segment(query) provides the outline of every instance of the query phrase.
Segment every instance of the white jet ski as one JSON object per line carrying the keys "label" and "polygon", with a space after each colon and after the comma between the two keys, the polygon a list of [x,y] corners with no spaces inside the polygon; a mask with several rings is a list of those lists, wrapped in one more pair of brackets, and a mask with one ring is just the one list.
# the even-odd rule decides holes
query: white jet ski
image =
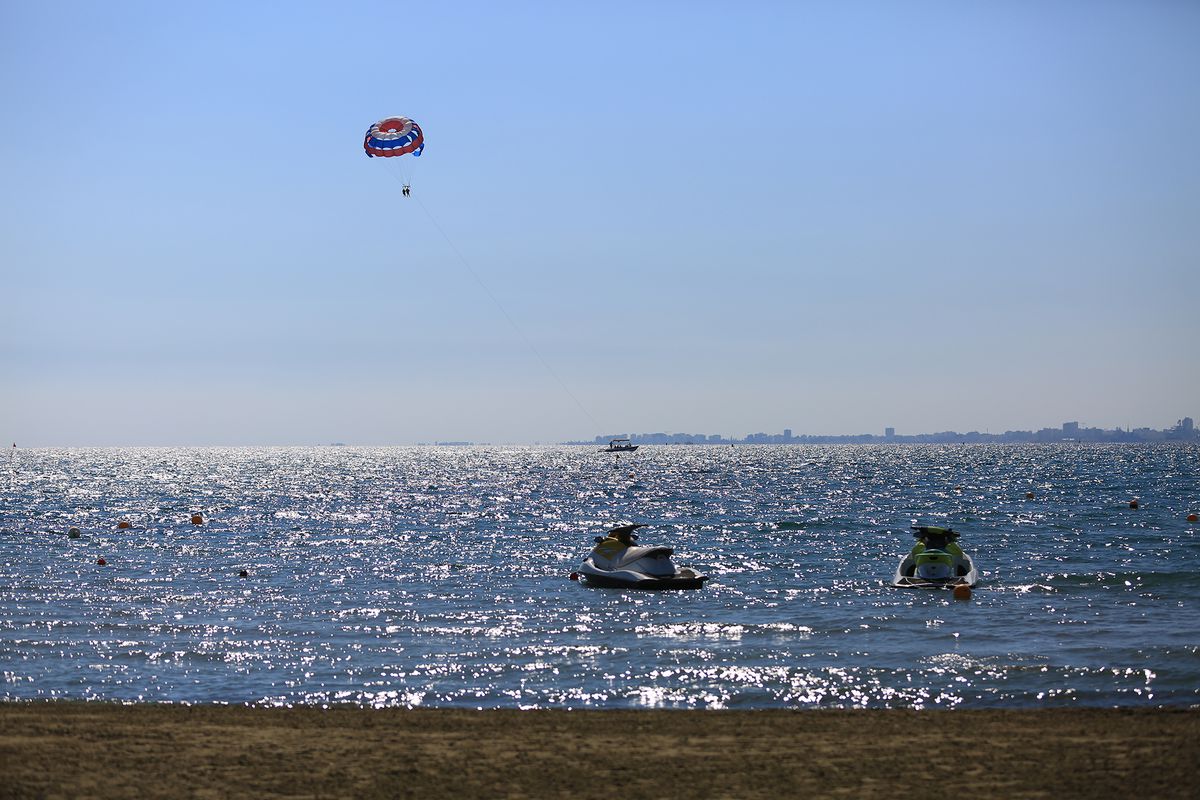
{"label": "white jet ski", "polygon": [[572,578],[578,577],[586,584],[593,587],[654,590],[675,589],[700,589],[710,577],[687,567],[676,567],[671,560],[673,549],[668,547],[639,546],[633,543],[638,539],[632,532],[644,525],[636,524],[613,528],[606,537],[595,537],[596,545]]}
{"label": "white jet ski", "polygon": [[926,543],[926,549],[922,552],[904,556],[898,565],[890,585],[899,588],[952,588],[958,585],[974,587],[978,580],[977,570],[971,557],[964,553],[960,556],[943,549],[948,543],[956,540],[960,535],[951,529],[932,526],[914,526],[914,536]]}

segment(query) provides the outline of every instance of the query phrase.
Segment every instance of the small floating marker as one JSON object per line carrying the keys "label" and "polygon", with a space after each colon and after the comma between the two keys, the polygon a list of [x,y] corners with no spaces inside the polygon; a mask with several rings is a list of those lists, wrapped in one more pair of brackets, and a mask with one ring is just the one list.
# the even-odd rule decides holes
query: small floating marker
{"label": "small floating marker", "polygon": [[1139,499],[1135,498],[1129,501],[1129,507],[1132,509],[1139,509]]}
{"label": "small floating marker", "polygon": [[1034,499],[1035,495],[1031,490],[1030,492],[1026,492],[1025,497],[1027,499]]}
{"label": "small floating marker", "polygon": [[191,524],[199,526],[203,524],[203,518],[201,514],[196,513],[196,514],[191,515],[191,519],[190,517]]}
{"label": "small floating marker", "polygon": [[573,572],[569,574],[569,579],[573,581],[578,581],[579,579],[579,573],[577,572]]}
{"label": "small floating marker", "polygon": [[1189,523],[1195,523],[1200,520],[1197,514],[1193,513],[1189,513],[1186,519]]}
{"label": "small floating marker", "polygon": [[132,525],[130,522],[122,520],[117,525],[118,529],[131,529]]}
{"label": "small floating marker", "polygon": [[972,596],[971,588],[965,584],[956,584],[953,590],[953,595],[956,600],[970,600]]}
{"label": "small floating marker", "polygon": [[80,530],[76,527],[71,527],[68,531],[69,538],[80,538],[81,534]]}
{"label": "small floating marker", "polygon": [[97,565],[101,566],[105,566],[107,563],[105,559],[101,557],[97,559]]}
{"label": "small floating marker", "polygon": [[246,578],[248,577],[248,571],[244,569],[239,572],[239,577]]}

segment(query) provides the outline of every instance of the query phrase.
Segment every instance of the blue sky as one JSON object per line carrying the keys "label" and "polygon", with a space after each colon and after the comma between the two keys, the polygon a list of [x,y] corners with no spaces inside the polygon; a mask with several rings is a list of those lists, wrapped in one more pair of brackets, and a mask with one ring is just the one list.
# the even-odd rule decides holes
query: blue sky
{"label": "blue sky", "polygon": [[[834,433],[1035,428],[1074,419],[1091,426],[1168,426],[1184,414],[1200,416],[1200,147],[1200,5],[1191,2],[463,3],[369,6],[328,3],[0,3],[0,152],[7,166],[0,192],[0,435],[29,446],[565,441],[609,433],[661,431]],[[428,147],[412,168],[413,198],[400,196],[402,164],[363,156],[360,139],[372,121],[398,113],[421,122]]]}

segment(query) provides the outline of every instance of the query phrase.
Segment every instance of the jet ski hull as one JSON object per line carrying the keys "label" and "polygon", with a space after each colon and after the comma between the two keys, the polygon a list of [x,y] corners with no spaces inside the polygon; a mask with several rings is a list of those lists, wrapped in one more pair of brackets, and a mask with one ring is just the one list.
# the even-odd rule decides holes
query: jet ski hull
{"label": "jet ski hull", "polygon": [[579,568],[579,576],[585,584],[592,587],[643,590],[676,590],[701,589],[710,576],[701,574],[690,568],[679,568],[673,575],[665,576],[650,575],[630,569],[607,570],[599,569],[590,558]]}
{"label": "jet ski hull", "polygon": [[966,562],[964,574],[941,578],[925,578],[910,573],[915,565],[912,556],[908,555],[901,559],[890,585],[896,588],[934,589],[943,588],[952,588],[959,585],[963,585],[974,588],[978,580],[978,573],[973,561],[970,556],[962,556]]}

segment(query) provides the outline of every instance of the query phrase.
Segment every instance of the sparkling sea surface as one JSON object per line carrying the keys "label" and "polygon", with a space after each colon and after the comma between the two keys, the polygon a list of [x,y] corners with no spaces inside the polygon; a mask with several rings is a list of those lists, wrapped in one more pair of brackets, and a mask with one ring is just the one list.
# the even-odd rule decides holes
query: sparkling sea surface
{"label": "sparkling sea surface", "polygon": [[[1200,447],[1193,445],[646,446],[617,460],[593,447],[260,448],[17,450],[0,475],[0,698],[434,707],[686,708],[1188,706],[1200,704],[1200,526],[1185,519],[1200,510]],[[677,562],[713,576],[703,590],[653,593],[588,588],[569,578],[599,533],[619,521],[648,523],[641,543],[674,546]],[[887,583],[917,523],[954,526],[982,574],[972,600],[955,600],[949,591],[894,590]]]}

